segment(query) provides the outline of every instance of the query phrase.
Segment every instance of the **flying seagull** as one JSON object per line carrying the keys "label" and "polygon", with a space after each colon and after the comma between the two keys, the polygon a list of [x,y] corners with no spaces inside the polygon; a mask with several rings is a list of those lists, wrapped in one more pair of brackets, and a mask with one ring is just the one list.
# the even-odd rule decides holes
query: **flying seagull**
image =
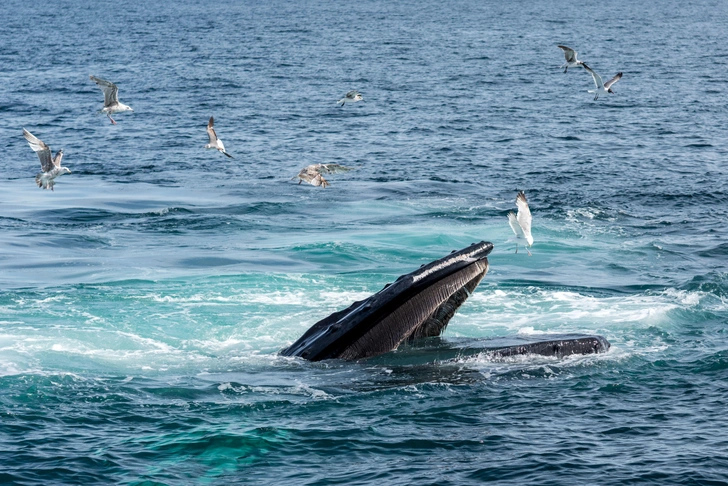
{"label": "flying seagull", "polygon": [[564,73],[566,73],[569,67],[577,67],[585,64],[577,59],[577,52],[570,48],[566,46],[562,45],[557,45],[563,52],[565,57],[566,63],[559,67],[564,68]]}
{"label": "flying seagull", "polygon": [[118,87],[113,83],[97,77],[90,75],[90,79],[100,86],[104,94],[104,107],[97,113],[103,113],[108,116],[112,124],[116,124],[115,120],[111,117],[112,114],[125,111],[133,111],[132,108],[118,101]]}
{"label": "flying seagull", "polygon": [[516,235],[516,254],[518,250],[518,240],[525,239],[524,246],[531,257],[531,253],[528,247],[532,246],[533,240],[531,233],[531,224],[532,218],[526,197],[524,192],[520,191],[517,195],[516,202],[518,209],[518,213],[517,215],[512,212],[508,213],[509,224]]}
{"label": "flying seagull", "polygon": [[347,93],[342,99],[338,100],[337,104],[340,103],[342,108],[346,103],[353,103],[364,100],[362,96],[357,90],[352,90]]}
{"label": "flying seagull", "polygon": [[303,180],[314,186],[321,186],[325,188],[330,185],[328,181],[321,174],[332,174],[340,172],[346,172],[354,169],[338,164],[312,164],[302,169],[297,176],[292,179],[299,178],[299,185]]}
{"label": "flying seagull", "polygon": [[228,157],[233,158],[230,154],[226,152],[223,142],[218,138],[214,129],[214,119],[211,115],[206,130],[209,137],[209,143],[204,146],[205,149],[215,149],[222,153]]}
{"label": "flying seagull", "polygon": [[23,128],[23,134],[33,151],[37,153],[41,163],[41,171],[36,176],[35,181],[40,188],[53,190],[55,183],[54,179],[59,176],[71,172],[68,168],[61,166],[61,161],[63,157],[63,149],[59,150],[53,159],[50,147],[42,141]]}
{"label": "flying seagull", "polygon": [[620,72],[607,82],[603,84],[602,78],[588,66],[582,63],[584,68],[592,75],[594,81],[596,86],[596,90],[590,90],[587,92],[595,94],[594,100],[598,99],[599,95],[604,94],[610,93],[614,94],[611,88],[611,86],[621,79],[623,73]]}

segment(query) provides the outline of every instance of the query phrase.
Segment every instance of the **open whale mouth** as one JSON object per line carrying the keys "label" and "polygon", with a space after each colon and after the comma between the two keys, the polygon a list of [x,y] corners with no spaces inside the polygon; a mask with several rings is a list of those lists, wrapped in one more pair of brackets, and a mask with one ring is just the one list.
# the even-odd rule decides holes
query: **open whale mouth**
{"label": "open whale mouth", "polygon": [[[355,302],[348,308],[334,313],[315,324],[295,342],[280,353],[285,356],[296,356],[313,361],[328,359],[354,360],[380,355],[396,349],[404,341],[425,337],[440,336],[457,310],[472,293],[488,271],[488,254],[493,250],[493,243],[480,242],[423,266],[411,273],[400,276],[396,281],[364,300]],[[559,356],[568,349],[566,354],[599,352],[608,349],[608,342],[599,336],[595,341],[575,341],[571,343],[526,343],[494,352],[501,356],[532,353]]]}

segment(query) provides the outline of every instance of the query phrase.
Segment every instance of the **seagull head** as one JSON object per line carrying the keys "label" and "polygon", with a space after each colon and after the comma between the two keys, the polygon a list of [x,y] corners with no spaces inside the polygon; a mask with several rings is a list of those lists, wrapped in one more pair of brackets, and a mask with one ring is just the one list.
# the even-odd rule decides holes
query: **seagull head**
{"label": "seagull head", "polygon": [[62,174],[70,174],[72,173],[71,170],[66,167],[62,167]]}

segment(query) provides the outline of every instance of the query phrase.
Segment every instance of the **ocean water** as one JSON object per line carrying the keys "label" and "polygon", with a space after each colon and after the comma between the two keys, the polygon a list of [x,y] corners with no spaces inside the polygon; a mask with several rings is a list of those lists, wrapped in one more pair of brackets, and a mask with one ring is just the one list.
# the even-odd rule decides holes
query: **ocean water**
{"label": "ocean water", "polygon": [[[5,0],[0,38],[0,484],[361,484],[658,484],[705,485],[728,483],[728,6],[725,2],[467,1],[252,2]],[[489,274],[451,322],[435,353],[411,347],[364,362],[310,362],[277,355],[318,320],[378,290],[401,274],[481,239],[495,243]],[[492,337],[567,332],[602,334],[613,344],[607,354],[559,359],[530,356],[498,360],[457,351]],[[33,181],[39,162],[21,135],[23,126],[64,155],[72,174],[59,178],[54,191],[41,191]],[[533,257],[516,250],[506,216],[518,190],[526,191],[533,215]],[[564,58],[556,44],[568,44],[605,79],[624,72],[612,95],[593,101],[591,77],[581,69],[559,70]],[[302,166],[314,163],[340,163],[357,169],[331,178],[326,190],[291,180]],[[104,98],[89,73],[118,83],[120,100],[136,111],[116,115],[117,126],[98,114]],[[234,160],[203,149],[209,116]],[[361,90],[365,101],[339,108],[335,101],[351,88]]]}

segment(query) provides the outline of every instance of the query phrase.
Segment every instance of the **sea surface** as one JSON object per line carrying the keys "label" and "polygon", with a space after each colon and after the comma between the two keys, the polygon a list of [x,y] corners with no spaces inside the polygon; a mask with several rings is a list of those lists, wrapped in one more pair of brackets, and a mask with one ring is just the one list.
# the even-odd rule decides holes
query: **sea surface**
{"label": "sea surface", "polygon": [[[0,41],[0,483],[166,485],[207,484],[335,485],[606,484],[718,485],[728,483],[728,3],[721,1],[409,1],[305,2],[3,0]],[[314,323],[422,265],[480,240],[494,242],[490,272],[452,321],[438,344],[443,354],[406,346],[373,360],[312,362],[277,355]],[[458,350],[493,337],[573,333],[603,334],[613,345],[606,354],[558,359],[532,356],[499,359]],[[40,162],[21,135],[24,127],[64,155],[63,164],[73,170],[47,192],[34,186]],[[533,257],[516,248],[507,219],[518,190],[525,190],[533,215]],[[593,80],[582,68],[562,72],[561,43],[572,47],[606,80],[623,71],[612,95],[592,99]],[[112,80],[134,112],[115,115],[118,126],[99,114],[104,96],[88,75]],[[330,176],[326,190],[292,180],[303,166],[316,163],[340,163],[356,170]],[[232,158],[204,148],[209,116]],[[340,108],[335,102],[351,89],[360,90],[365,101]]]}

